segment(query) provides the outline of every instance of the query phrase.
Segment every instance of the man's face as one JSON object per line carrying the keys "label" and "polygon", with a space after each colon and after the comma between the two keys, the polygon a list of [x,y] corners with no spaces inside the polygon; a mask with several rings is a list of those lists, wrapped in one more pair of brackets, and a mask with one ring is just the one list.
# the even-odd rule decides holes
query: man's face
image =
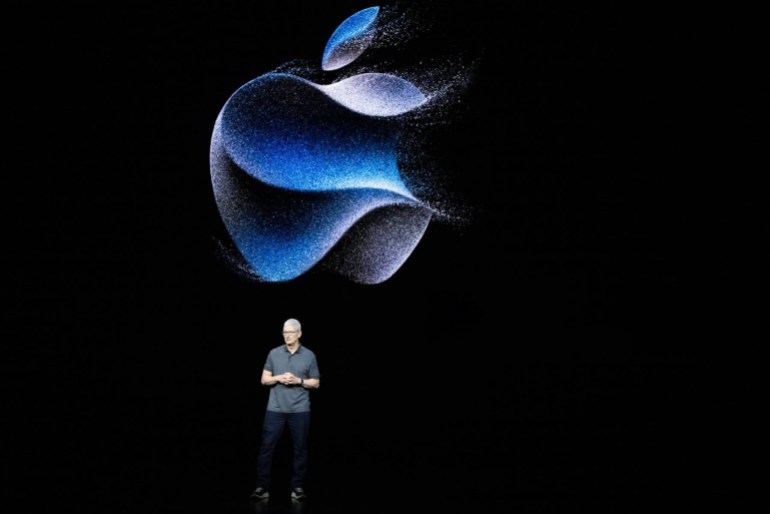
{"label": "man's face", "polygon": [[283,333],[284,341],[287,345],[293,345],[297,343],[300,336],[301,332],[296,330],[295,328],[289,325],[284,325],[283,329]]}

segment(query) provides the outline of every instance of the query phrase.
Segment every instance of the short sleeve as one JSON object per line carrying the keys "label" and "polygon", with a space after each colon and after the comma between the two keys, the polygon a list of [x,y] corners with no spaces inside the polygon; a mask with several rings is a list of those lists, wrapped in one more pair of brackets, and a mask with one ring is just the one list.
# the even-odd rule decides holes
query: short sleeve
{"label": "short sleeve", "polygon": [[311,361],[308,373],[310,378],[315,378],[320,379],[320,373],[319,369],[315,355],[313,355],[313,357]]}
{"label": "short sleeve", "polygon": [[274,366],[272,356],[273,358],[273,353],[271,350],[268,355],[264,366],[264,370],[266,370],[272,373],[274,372]]}

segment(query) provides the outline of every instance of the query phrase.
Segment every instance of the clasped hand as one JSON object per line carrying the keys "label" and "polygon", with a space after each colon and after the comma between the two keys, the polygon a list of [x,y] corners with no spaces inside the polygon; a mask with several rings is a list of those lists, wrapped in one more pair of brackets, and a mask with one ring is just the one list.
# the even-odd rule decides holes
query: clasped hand
{"label": "clasped hand", "polygon": [[301,383],[301,378],[297,377],[290,372],[286,372],[278,377],[279,378],[279,382],[285,385],[297,385]]}

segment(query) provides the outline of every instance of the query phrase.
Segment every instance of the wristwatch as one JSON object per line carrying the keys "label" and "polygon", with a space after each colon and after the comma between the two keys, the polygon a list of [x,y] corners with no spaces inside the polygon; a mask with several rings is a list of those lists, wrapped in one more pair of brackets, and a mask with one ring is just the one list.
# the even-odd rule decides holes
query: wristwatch
{"label": "wristwatch", "polygon": [[301,379],[300,385],[303,386],[304,386],[304,379]]}

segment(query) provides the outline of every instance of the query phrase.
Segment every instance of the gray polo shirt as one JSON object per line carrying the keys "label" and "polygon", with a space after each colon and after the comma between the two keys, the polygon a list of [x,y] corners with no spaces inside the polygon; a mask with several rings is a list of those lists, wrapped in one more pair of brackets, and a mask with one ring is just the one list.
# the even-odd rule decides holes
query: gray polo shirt
{"label": "gray polo shirt", "polygon": [[[264,369],[278,375],[289,372],[302,379],[321,379],[315,355],[312,351],[300,344],[294,354],[290,353],[285,345],[280,345],[269,352]],[[271,387],[268,401],[267,410],[277,412],[290,413],[310,411],[310,403],[309,390],[299,385],[286,385],[278,383]]]}

